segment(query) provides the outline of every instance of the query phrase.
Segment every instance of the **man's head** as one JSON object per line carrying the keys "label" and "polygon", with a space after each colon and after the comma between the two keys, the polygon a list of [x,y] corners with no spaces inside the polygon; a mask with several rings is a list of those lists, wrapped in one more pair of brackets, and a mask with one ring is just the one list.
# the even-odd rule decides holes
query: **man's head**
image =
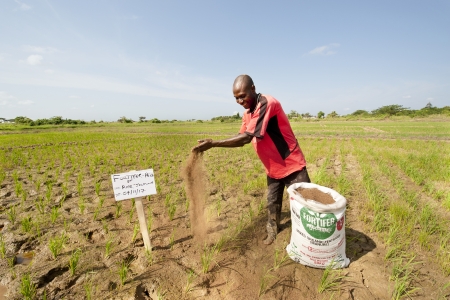
{"label": "man's head", "polygon": [[233,94],[235,98],[237,103],[247,109],[253,110],[256,104],[257,95],[255,91],[255,87],[253,81],[251,77],[247,75],[239,75],[235,80],[233,86]]}

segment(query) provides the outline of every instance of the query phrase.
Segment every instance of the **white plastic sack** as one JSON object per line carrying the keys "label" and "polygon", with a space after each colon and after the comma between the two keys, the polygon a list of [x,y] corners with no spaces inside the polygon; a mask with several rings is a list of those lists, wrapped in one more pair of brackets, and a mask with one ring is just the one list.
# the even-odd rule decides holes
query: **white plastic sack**
{"label": "white plastic sack", "polygon": [[[346,246],[345,227],[345,219],[346,199],[338,193],[332,189],[311,183],[297,183],[291,185],[287,190],[289,194],[291,211],[292,229],[291,239],[286,249],[290,258],[301,264],[317,268],[325,268],[333,262],[333,268],[343,268],[348,266],[350,261],[346,256],[345,251]],[[308,189],[314,188],[330,195],[336,202],[332,204],[324,204],[311,200],[306,201],[301,194],[295,190],[299,188]]]}

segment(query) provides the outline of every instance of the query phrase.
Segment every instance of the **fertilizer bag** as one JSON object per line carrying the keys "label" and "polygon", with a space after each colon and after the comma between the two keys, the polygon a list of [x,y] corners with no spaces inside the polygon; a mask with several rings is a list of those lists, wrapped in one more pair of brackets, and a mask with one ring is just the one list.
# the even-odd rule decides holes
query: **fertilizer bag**
{"label": "fertilizer bag", "polygon": [[[292,230],[291,239],[286,249],[290,257],[295,261],[304,265],[317,268],[326,268],[331,263],[333,268],[343,268],[348,266],[350,261],[346,256],[345,251],[346,246],[345,229],[345,221],[346,199],[338,193],[332,189],[311,183],[306,183],[305,182],[292,184],[287,190],[289,194],[292,225]],[[334,202],[330,204],[324,204],[312,199],[305,199],[300,193],[295,190],[300,189],[316,189],[322,192],[330,195]]]}

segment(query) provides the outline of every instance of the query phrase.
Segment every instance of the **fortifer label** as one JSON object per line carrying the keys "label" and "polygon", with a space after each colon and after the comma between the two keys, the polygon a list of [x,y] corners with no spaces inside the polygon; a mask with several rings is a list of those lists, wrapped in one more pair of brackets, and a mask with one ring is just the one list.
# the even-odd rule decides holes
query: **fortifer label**
{"label": "fortifer label", "polygon": [[329,238],[335,232],[337,219],[333,213],[320,213],[312,211],[305,207],[300,209],[300,215],[301,221],[305,230],[313,237],[321,240]]}

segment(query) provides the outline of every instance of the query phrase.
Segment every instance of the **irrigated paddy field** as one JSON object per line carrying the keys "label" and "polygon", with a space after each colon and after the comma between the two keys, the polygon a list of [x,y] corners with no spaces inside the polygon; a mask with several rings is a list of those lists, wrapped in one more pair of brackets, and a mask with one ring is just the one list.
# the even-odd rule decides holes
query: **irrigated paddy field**
{"label": "irrigated paddy field", "polygon": [[[208,137],[218,139],[237,134],[241,123],[183,122],[163,124],[140,123],[20,130],[0,130],[0,299],[123,299],[449,299],[450,290],[450,121],[431,119],[418,120],[291,122],[308,163],[308,169],[312,182],[335,189],[347,199],[346,226],[347,245],[346,252],[351,261],[349,267],[341,270],[314,269],[292,262],[285,251],[291,232],[289,201],[286,194],[283,204],[282,227],[275,244],[264,246],[266,214],[266,178],[263,167],[250,145],[239,148],[213,148],[203,155],[207,195],[205,214],[207,222],[207,238],[202,244],[192,237],[189,206],[181,171],[198,139]],[[110,174],[149,168],[154,170],[158,193],[143,200],[153,251],[145,251],[133,200],[114,201]]]}

